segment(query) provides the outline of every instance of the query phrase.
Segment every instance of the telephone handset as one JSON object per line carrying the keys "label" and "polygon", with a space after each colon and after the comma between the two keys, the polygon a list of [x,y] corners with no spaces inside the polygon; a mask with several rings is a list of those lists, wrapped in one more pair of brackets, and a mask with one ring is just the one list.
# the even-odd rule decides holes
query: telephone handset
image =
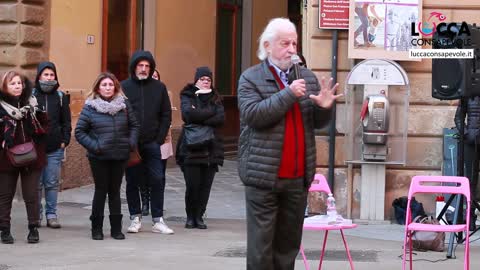
{"label": "telephone handset", "polygon": [[389,125],[389,121],[388,117],[389,113],[389,104],[388,100],[385,95],[373,95],[367,96],[363,103],[362,108],[360,114],[360,119],[362,122],[364,143],[382,144],[386,142],[386,138],[379,139],[378,135],[382,134],[386,135],[388,133]]}
{"label": "telephone handset", "polygon": [[360,118],[362,122],[362,124],[365,119],[365,117],[368,113],[368,109],[369,97],[368,97],[364,100],[364,104],[363,102],[361,111],[360,115]]}

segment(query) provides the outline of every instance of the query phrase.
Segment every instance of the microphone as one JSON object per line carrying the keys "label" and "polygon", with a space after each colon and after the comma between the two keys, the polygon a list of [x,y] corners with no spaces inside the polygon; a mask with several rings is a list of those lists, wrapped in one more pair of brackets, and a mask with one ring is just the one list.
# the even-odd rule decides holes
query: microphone
{"label": "microphone", "polygon": [[289,84],[291,84],[294,80],[301,79],[300,66],[300,65],[302,62],[299,56],[295,54],[291,56],[292,68],[290,73],[289,74]]}

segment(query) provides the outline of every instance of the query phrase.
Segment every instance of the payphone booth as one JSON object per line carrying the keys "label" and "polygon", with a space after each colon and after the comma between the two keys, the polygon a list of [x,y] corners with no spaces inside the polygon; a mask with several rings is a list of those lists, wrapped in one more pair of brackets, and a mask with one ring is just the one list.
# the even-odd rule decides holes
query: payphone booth
{"label": "payphone booth", "polygon": [[359,222],[372,223],[384,221],[385,199],[385,173],[387,165],[406,165],[408,111],[410,90],[408,78],[403,68],[394,61],[379,59],[369,59],[356,64],[347,76],[345,94],[346,104],[345,141],[346,164],[361,165],[360,218]]}

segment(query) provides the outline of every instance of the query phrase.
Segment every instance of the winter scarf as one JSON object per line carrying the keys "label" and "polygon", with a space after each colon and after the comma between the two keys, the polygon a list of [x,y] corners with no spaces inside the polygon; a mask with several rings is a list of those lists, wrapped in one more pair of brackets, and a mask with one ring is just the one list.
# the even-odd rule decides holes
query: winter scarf
{"label": "winter scarf", "polygon": [[98,112],[113,115],[117,114],[120,111],[126,109],[125,99],[122,95],[118,95],[110,101],[107,101],[99,97],[91,98],[87,99],[85,103],[87,105],[93,108]]}
{"label": "winter scarf", "polygon": [[200,89],[196,91],[195,92],[196,95],[204,94],[208,94],[212,92],[212,89]]}
{"label": "winter scarf", "polygon": [[16,120],[20,120],[27,116],[30,113],[32,116],[32,118],[35,118],[35,113],[38,108],[38,104],[36,98],[32,95],[29,99],[29,104],[21,108],[18,108],[2,100],[1,99],[0,104],[8,114],[10,117]]}
{"label": "winter scarf", "polygon": [[31,96],[28,101],[28,105],[18,108],[10,104],[3,100],[0,100],[0,106],[4,109],[7,114],[2,117],[3,125],[3,138],[1,138],[0,144],[2,148],[8,147],[12,147],[14,145],[15,133],[16,128],[18,123],[26,119],[30,119],[32,125],[35,133],[40,135],[45,133],[45,131],[36,117],[37,111],[39,111],[37,100],[34,96]]}

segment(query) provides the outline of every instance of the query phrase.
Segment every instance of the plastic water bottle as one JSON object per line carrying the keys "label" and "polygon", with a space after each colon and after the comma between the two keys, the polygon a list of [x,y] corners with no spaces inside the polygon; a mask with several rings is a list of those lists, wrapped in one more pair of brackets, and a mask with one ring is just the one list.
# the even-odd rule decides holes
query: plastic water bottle
{"label": "plastic water bottle", "polygon": [[335,198],[334,198],[332,193],[330,193],[328,194],[327,203],[327,216],[330,218],[336,218],[337,216],[337,214],[335,202]]}

